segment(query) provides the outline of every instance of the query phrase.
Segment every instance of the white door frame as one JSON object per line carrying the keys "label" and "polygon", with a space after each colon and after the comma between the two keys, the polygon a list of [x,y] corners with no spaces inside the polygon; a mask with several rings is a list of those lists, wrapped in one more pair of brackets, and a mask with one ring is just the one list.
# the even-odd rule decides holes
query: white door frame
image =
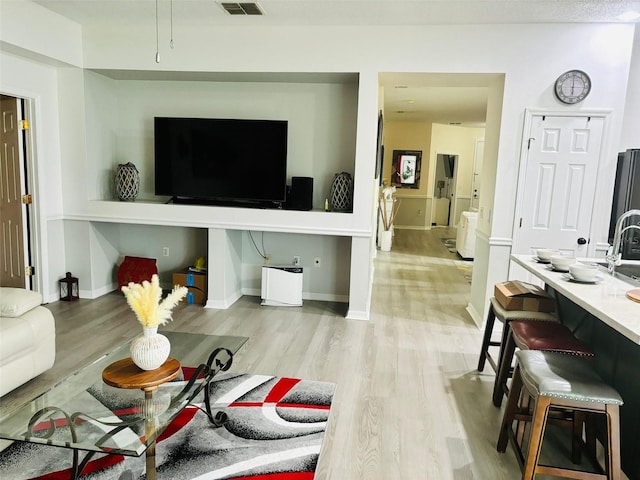
{"label": "white door frame", "polygon": [[[603,118],[603,133],[597,172],[596,184],[594,190],[597,190],[602,166],[602,161],[607,151],[606,147],[612,110],[606,109],[572,111],[560,110],[532,109],[526,108],[525,112],[520,154],[515,211],[513,222],[512,237],[513,237],[512,252],[518,252],[518,248],[520,244],[519,231],[520,233],[519,222],[522,214],[525,177],[528,158],[528,150],[529,140],[528,135],[531,130],[533,118],[535,116],[559,116],[579,118],[592,117]],[[589,242],[587,249],[587,255],[590,257],[596,257],[597,242]],[[594,238],[594,222],[592,221],[589,228],[589,234],[590,238]]]}

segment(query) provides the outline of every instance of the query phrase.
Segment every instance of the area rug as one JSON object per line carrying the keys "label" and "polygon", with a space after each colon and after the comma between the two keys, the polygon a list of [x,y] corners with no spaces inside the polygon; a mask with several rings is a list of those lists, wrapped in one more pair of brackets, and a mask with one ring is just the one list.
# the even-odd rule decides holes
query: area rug
{"label": "area rug", "polygon": [[[229,417],[222,427],[214,427],[198,406],[190,406],[175,419],[158,440],[156,451],[158,479],[177,480],[233,479],[272,480],[310,480],[314,478],[335,389],[336,384],[281,377],[240,374],[220,374],[211,383],[212,412],[222,411]],[[71,450],[43,445],[15,442],[0,453],[0,478],[16,480],[23,479],[54,480],[70,479],[72,455]],[[95,456],[85,469],[81,478],[91,480],[132,480],[145,478],[145,454],[140,457],[126,457],[119,455]],[[109,402],[106,397],[99,401]]]}

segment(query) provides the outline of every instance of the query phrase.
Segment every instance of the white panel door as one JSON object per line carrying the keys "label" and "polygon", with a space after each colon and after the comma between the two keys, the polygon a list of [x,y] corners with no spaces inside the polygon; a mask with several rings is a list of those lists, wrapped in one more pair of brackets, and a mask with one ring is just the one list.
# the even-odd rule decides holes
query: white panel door
{"label": "white panel door", "polygon": [[522,193],[519,197],[522,203],[519,209],[520,216],[516,230],[516,242],[514,252],[535,254],[537,248],[556,248],[576,256],[586,256],[587,252],[598,169],[604,126],[605,117],[533,115],[528,140],[527,154],[524,158],[525,174],[519,186]]}
{"label": "white panel door", "polygon": [[25,238],[24,225],[25,207],[22,203],[22,196],[24,192],[23,179],[24,160],[22,146],[22,132],[19,127],[21,119],[20,101],[16,98],[2,95],[0,99],[0,256],[1,260],[0,273],[0,285],[7,287],[27,288],[28,278],[25,274]]}

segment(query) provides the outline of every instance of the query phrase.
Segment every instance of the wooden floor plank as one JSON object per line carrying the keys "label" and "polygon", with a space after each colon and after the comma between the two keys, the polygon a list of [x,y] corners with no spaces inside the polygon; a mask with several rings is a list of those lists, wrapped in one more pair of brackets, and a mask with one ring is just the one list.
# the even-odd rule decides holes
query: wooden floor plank
{"label": "wooden floor plank", "polygon": [[[337,383],[336,395],[315,480],[383,479],[484,480],[517,479],[521,473],[511,449],[500,455],[495,448],[502,411],[492,406],[491,395],[494,375],[491,370],[479,374],[475,369],[482,335],[465,310],[471,287],[460,266],[460,258],[447,250],[441,239],[455,237],[454,229],[436,228],[426,232],[402,230],[396,231],[391,252],[377,252],[370,321],[346,320],[346,304],[305,300],[303,307],[262,307],[258,298],[245,296],[225,311],[181,304],[174,309],[173,321],[159,329],[250,337],[235,358],[232,371],[297,377]],[[57,356],[54,368],[2,398],[2,409],[31,397],[100,355],[141,332],[136,320],[121,294],[116,291],[94,300],[49,303],[57,323]]]}

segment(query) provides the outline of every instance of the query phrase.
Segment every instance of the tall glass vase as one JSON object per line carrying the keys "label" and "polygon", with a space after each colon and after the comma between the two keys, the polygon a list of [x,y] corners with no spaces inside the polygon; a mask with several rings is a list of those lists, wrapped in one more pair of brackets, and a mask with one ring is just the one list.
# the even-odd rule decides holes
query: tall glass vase
{"label": "tall glass vase", "polygon": [[143,370],[153,370],[159,368],[168,358],[170,351],[170,343],[167,337],[161,334],[157,333],[157,326],[155,327],[143,327],[143,334],[133,339],[130,346],[130,355],[132,360],[137,366]]}

